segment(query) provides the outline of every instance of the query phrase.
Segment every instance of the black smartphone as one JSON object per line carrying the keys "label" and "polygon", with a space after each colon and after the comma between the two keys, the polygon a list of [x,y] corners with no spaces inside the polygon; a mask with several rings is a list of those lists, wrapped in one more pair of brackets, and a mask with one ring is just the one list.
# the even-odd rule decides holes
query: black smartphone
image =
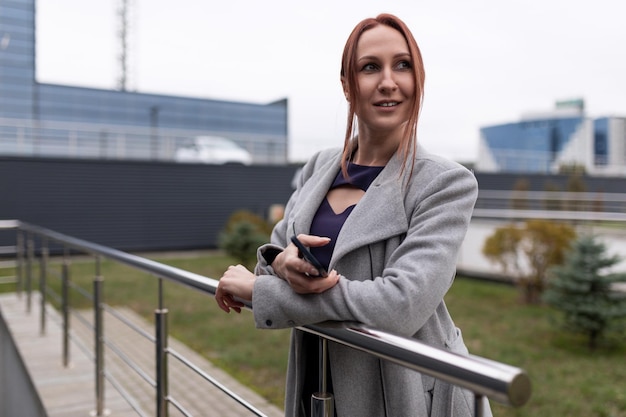
{"label": "black smartphone", "polygon": [[294,244],[298,248],[301,255],[305,260],[311,264],[317,269],[319,277],[327,277],[327,272],[321,264],[302,243],[298,240],[296,236],[291,236],[291,240]]}

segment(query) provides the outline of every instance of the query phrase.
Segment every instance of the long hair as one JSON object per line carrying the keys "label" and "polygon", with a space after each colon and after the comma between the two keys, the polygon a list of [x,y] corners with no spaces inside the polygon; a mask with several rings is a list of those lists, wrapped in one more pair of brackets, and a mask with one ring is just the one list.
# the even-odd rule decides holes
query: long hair
{"label": "long hair", "polygon": [[[374,18],[367,18],[358,23],[349,36],[343,51],[340,75],[347,85],[349,106],[341,167],[343,172],[347,176],[347,165],[353,151],[354,144],[352,142],[355,130],[356,110],[352,103],[358,103],[359,88],[357,78],[358,69],[356,64],[357,58],[356,54],[357,46],[362,34],[366,31],[380,25],[391,27],[401,33],[407,43],[412,61],[412,72],[414,80],[414,98],[408,121],[405,128],[399,147],[403,160],[402,174],[406,168],[409,156],[414,155],[417,144],[417,124],[423,99],[425,76],[424,66],[420,50],[411,32],[405,23],[396,16],[389,14],[381,14]],[[411,174],[413,170],[413,164],[411,164]]]}

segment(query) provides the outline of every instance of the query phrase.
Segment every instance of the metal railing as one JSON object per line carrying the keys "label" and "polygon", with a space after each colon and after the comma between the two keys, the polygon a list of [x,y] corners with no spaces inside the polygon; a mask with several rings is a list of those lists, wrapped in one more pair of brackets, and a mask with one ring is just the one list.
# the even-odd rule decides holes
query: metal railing
{"label": "metal railing", "polygon": [[473,215],[479,218],[508,219],[512,220],[521,219],[540,219],[565,220],[581,222],[598,221],[626,221],[626,193],[574,192],[522,191],[512,191],[480,190]]}
{"label": "metal railing", "polygon": [[[208,295],[214,295],[219,281],[190,272],[23,222],[14,220],[0,222],[0,230],[15,230],[17,243],[16,287],[19,292],[26,291],[26,307],[30,310],[33,281],[32,270],[38,253],[40,266],[41,328],[45,332],[45,310],[46,298],[49,292],[46,286],[46,276],[51,272],[48,268],[49,246],[53,244],[61,247],[64,255],[60,276],[63,283],[59,302],[62,306],[63,348],[63,364],[68,365],[69,340],[70,336],[68,292],[71,285],[69,256],[71,252],[95,257],[95,267],[92,294],[76,288],[93,302],[94,359],[96,386],[96,405],[94,415],[104,416],[104,381],[106,377],[140,416],[144,414],[133,397],[126,392],[118,380],[105,370],[104,345],[112,346],[103,333],[103,311],[110,312],[121,320],[125,319],[102,301],[102,293],[105,280],[101,274],[100,261],[105,258],[148,273],[159,279],[158,292],[158,305],[155,311],[155,337],[137,329],[133,329],[154,343],[156,355],[155,379],[151,378],[139,369],[117,349],[113,349],[129,367],[134,368],[156,392],[156,416],[163,417],[169,416],[169,407],[173,406],[185,415],[191,415],[169,391],[168,356],[177,359],[257,416],[264,416],[260,411],[168,346],[167,309],[163,303],[163,281],[167,280],[199,291]],[[356,323],[334,323],[303,326],[298,329],[320,336],[324,340],[330,340],[376,356],[469,390],[475,394],[475,416],[483,416],[483,401],[485,397],[500,403],[515,407],[523,406],[529,399],[531,392],[530,378],[522,369],[472,355],[463,356],[429,346],[410,338],[401,337]],[[40,250],[36,250],[37,238]]]}
{"label": "metal railing", "polygon": [[176,161],[176,150],[193,144],[196,136],[220,136],[230,139],[248,151],[253,157],[253,164],[283,164],[287,162],[287,150],[286,139],[280,135],[217,131],[194,129],[178,129],[162,127],[87,123],[45,120],[0,118],[0,155],[17,156],[80,158],[115,160],[141,160]]}

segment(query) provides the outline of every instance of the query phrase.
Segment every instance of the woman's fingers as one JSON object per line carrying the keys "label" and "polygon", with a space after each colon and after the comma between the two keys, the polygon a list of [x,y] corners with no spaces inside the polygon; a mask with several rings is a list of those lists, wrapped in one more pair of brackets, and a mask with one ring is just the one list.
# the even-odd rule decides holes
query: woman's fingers
{"label": "woman's fingers", "polygon": [[231,266],[225,271],[218,284],[215,296],[216,301],[219,307],[225,312],[229,313],[231,309],[239,313],[245,305],[244,303],[235,299],[235,297],[247,300],[251,300],[255,277],[254,274],[241,265]]}
{"label": "woman's fingers", "polygon": [[215,297],[219,307],[221,309],[229,314],[231,309],[237,311],[235,312],[240,313],[242,308],[244,307],[244,304],[234,299],[234,298],[231,294],[217,293]]}
{"label": "woman's fingers", "polygon": [[302,274],[296,275],[292,275],[288,281],[290,285],[295,292],[300,294],[321,293],[335,286],[339,282],[340,276],[334,269],[325,277],[321,278],[322,277],[309,276]]}
{"label": "woman's fingers", "polygon": [[327,245],[331,239],[327,237],[316,236],[316,235],[299,234],[297,237],[300,242],[304,245],[310,247],[318,247]]}

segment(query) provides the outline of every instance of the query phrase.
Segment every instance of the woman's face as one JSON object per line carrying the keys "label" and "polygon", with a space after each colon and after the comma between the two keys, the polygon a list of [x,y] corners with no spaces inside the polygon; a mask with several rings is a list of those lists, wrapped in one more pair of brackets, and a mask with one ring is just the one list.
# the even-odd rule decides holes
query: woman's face
{"label": "woman's face", "polygon": [[[359,133],[391,134],[399,129],[407,122],[415,97],[414,91],[415,86],[412,68],[413,64],[407,43],[400,32],[390,27],[383,25],[379,25],[364,32],[359,39],[356,50],[356,67],[359,92],[357,99],[358,103],[353,103],[357,115],[359,119]],[[349,88],[344,82],[344,89]]]}

